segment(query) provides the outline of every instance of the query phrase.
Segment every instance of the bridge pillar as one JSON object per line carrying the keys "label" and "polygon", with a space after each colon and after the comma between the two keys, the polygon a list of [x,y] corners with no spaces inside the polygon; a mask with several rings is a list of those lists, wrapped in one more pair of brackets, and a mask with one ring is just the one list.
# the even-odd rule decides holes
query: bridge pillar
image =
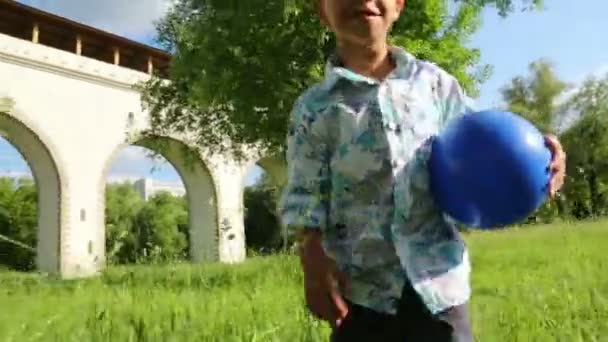
{"label": "bridge pillar", "polygon": [[49,137],[45,135],[29,116],[15,108],[15,103],[12,99],[0,97],[0,131],[3,137],[9,141],[20,153],[30,167],[37,188],[37,210],[38,214],[37,227],[36,263],[39,271],[53,275],[60,275],[62,271],[62,262],[64,258],[64,252],[62,248],[63,234],[65,226],[65,221],[62,214],[63,189],[66,185],[65,178],[60,157],[56,148]]}
{"label": "bridge pillar", "polygon": [[105,225],[98,224],[104,220],[103,213],[98,210],[98,201],[99,195],[97,187],[97,178],[95,173],[84,173],[76,166],[66,163],[66,170],[69,175],[69,183],[65,184],[62,191],[61,212],[63,224],[61,244],[60,248],[62,252],[61,263],[61,278],[80,278],[98,274],[105,265]]}
{"label": "bridge pillar", "polygon": [[244,218],[243,191],[241,180],[243,177],[244,167],[232,161],[224,160],[215,165],[214,169],[217,193],[217,209],[219,225],[218,237],[219,257],[219,262],[234,263],[246,260],[246,252]]}

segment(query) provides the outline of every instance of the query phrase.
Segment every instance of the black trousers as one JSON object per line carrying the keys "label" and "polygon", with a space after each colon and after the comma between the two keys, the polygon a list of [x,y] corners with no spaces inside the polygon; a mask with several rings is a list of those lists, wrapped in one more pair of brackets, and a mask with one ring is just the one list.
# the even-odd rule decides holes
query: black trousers
{"label": "black trousers", "polygon": [[396,314],[392,315],[376,312],[361,306],[349,303],[349,313],[340,326],[332,332],[331,342],[417,342],[473,342],[472,331],[467,304],[456,306],[438,314],[433,315],[424,304],[413,288],[408,284],[404,288],[400,306]]}

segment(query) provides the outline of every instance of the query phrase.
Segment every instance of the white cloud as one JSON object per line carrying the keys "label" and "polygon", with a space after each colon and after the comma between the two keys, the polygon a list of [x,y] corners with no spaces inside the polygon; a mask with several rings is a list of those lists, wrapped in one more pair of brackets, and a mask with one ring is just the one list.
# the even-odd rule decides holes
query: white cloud
{"label": "white cloud", "polygon": [[556,100],[556,104],[561,104],[565,103],[568,99],[579,91],[581,87],[585,80],[586,80],[590,77],[601,77],[605,76],[608,72],[608,64],[601,66],[590,72],[579,75],[577,78],[569,82],[571,86],[568,90],[561,94]]}
{"label": "white cloud", "polygon": [[591,74],[599,77],[602,77],[608,74],[608,64],[598,67],[596,71]]}
{"label": "white cloud", "polygon": [[[605,64],[588,73],[582,74],[576,79],[571,83],[572,87],[560,95],[555,101],[558,106],[564,105],[570,98],[580,91],[583,84],[587,79],[592,77],[596,78],[600,78],[604,77],[608,75],[608,64]],[[567,129],[577,122],[580,116],[579,113],[574,112],[571,110],[563,113],[560,121],[558,126],[558,130],[562,131]]]}
{"label": "white cloud", "polygon": [[106,182],[109,184],[116,183],[123,183],[128,182],[133,183],[138,180],[142,178],[142,177],[130,175],[112,174],[110,174],[107,178]]}
{"label": "white cloud", "polygon": [[562,104],[566,102],[569,98],[575,94],[580,90],[582,85],[588,78],[593,77],[600,78],[606,76],[608,73],[608,64],[596,68],[594,71],[588,73],[582,74],[570,83],[573,86],[556,99],[557,104]]}
{"label": "white cloud", "polygon": [[168,181],[164,181],[156,179],[152,177],[143,177],[126,174],[127,175],[112,175],[107,178],[106,184],[119,184],[128,182],[133,184],[143,178],[147,178],[151,180],[151,184],[153,188],[159,188],[181,190],[185,189],[183,182],[179,179]]}
{"label": "white cloud", "polygon": [[151,151],[143,147],[137,146],[128,146],[121,151],[117,156],[117,161],[125,162],[130,163],[150,163],[154,162],[158,163],[160,161],[151,155]]}
{"label": "white cloud", "polygon": [[608,72],[608,64],[606,64],[598,67],[591,71],[580,75],[575,79],[573,83],[576,86],[571,90],[573,93],[577,90],[581,88],[579,87],[588,79],[592,77],[595,78],[601,78],[605,76]]}
{"label": "white cloud", "polygon": [[132,181],[144,177],[168,179],[181,183],[181,180],[174,167],[163,158],[154,159],[150,158],[148,149],[136,146],[129,146],[121,151],[115,158],[109,171],[108,179],[116,179],[120,181],[128,180]]}
{"label": "white cloud", "polygon": [[[18,0],[25,4],[78,22],[133,39],[141,41],[151,37],[155,32],[154,23],[164,15],[174,0],[37,0]],[[161,179],[177,186],[182,184],[180,177],[172,166],[165,159],[155,159],[151,158],[147,149],[134,146],[126,148],[117,155],[112,163],[108,176],[108,182],[134,181],[144,177],[156,179]],[[14,176],[27,175],[20,171],[7,170],[0,171],[0,175]]]}
{"label": "white cloud", "polygon": [[32,176],[31,172],[11,171],[0,171],[0,177],[17,178],[26,178],[31,179],[33,178],[33,174]]}
{"label": "white cloud", "polygon": [[69,19],[107,31],[134,39],[148,37],[154,33],[154,22],[160,18],[167,10],[170,3],[168,0],[22,0],[21,2],[48,12],[65,17]]}
{"label": "white cloud", "polygon": [[163,156],[152,151],[146,148],[138,146],[128,146],[121,151],[115,158],[114,164],[120,163],[125,164],[135,164],[144,165],[151,167],[161,167],[172,166]]}

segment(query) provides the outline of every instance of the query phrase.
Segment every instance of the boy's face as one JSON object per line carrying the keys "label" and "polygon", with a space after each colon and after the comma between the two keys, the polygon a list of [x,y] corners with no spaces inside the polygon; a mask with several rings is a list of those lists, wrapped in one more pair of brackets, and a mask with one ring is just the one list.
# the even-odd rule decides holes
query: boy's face
{"label": "boy's face", "polygon": [[338,40],[352,42],[350,43],[370,45],[386,39],[388,32],[393,24],[398,18],[404,6],[404,0],[319,0],[319,12],[322,22],[330,28],[335,33]]}

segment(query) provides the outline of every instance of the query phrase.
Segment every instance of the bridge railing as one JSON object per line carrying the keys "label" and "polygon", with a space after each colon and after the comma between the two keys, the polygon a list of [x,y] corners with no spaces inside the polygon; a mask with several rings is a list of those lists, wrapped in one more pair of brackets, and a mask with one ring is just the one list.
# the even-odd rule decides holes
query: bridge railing
{"label": "bridge railing", "polygon": [[154,73],[162,77],[166,77],[171,55],[165,51],[133,41],[123,37],[72,21],[62,17],[10,0],[0,0],[0,33],[39,44],[69,52],[85,57],[150,74]]}

